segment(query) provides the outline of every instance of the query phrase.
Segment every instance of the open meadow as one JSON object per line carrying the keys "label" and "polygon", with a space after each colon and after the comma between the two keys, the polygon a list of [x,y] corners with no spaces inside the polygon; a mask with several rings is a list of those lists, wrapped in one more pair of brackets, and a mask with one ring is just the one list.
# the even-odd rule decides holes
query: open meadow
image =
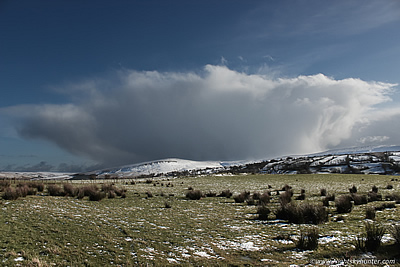
{"label": "open meadow", "polygon": [[[265,175],[210,176],[129,180],[14,181],[9,184],[3,179],[0,206],[0,266],[233,266],[287,266],[291,264],[304,265],[322,265],[324,260],[335,260],[346,265],[357,264],[356,260],[380,260],[395,265],[400,263],[399,231],[400,215],[400,183],[397,176],[328,174]],[[373,226],[378,231],[378,244],[369,247],[370,237],[364,233]],[[13,199],[12,194],[21,189],[32,189],[30,194]],[[93,196],[81,188],[91,188],[99,195]],[[342,204],[349,199],[350,207]]]}

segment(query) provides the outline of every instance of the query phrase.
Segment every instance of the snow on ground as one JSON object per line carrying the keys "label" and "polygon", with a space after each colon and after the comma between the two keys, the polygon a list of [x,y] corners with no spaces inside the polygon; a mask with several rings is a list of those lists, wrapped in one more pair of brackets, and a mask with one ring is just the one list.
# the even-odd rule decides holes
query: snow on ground
{"label": "snow on ground", "polygon": [[47,179],[52,180],[58,180],[71,179],[73,175],[73,173],[69,173],[49,172],[0,172],[0,179],[29,179],[39,179],[43,180]]}

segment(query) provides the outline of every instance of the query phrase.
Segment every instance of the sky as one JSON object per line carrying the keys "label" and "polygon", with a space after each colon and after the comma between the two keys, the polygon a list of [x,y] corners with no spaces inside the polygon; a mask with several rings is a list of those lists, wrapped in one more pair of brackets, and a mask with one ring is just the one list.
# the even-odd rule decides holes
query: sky
{"label": "sky", "polygon": [[82,171],[172,157],[196,160],[232,160],[255,159],[318,152],[329,149],[357,146],[400,144],[400,74],[400,2],[395,0],[336,1],[318,0],[246,1],[238,0],[104,1],[0,0],[0,171]]}

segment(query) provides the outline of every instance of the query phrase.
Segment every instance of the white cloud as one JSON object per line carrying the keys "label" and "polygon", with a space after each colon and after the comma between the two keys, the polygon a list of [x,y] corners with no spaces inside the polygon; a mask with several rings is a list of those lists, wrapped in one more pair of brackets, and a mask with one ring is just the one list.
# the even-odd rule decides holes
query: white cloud
{"label": "white cloud", "polygon": [[[23,137],[46,139],[75,154],[84,155],[98,162],[113,164],[122,164],[168,157],[177,157],[193,159],[233,159],[256,158],[288,154],[315,152],[343,144],[350,141],[354,144],[359,140],[382,142],[391,138],[393,127],[397,132],[399,123],[386,124],[386,132],[376,134],[374,125],[379,121],[381,109],[376,106],[390,100],[389,94],[395,85],[386,83],[368,82],[357,79],[336,80],[321,74],[291,78],[272,79],[262,75],[240,73],[223,66],[207,65],[201,74],[195,73],[121,71],[114,78],[84,82],[68,87],[65,91],[72,90],[74,97],[72,103],[61,105],[16,106],[7,109],[8,113],[20,118],[18,130]],[[388,119],[398,118],[400,113],[391,112]],[[374,140],[366,136],[386,137]]]}

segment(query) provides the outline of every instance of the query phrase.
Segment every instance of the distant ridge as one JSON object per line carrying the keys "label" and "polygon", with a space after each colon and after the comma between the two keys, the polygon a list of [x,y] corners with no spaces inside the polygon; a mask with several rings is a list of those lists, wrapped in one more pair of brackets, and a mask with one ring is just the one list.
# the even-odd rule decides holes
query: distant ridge
{"label": "distant ridge", "polygon": [[[395,152],[391,159],[391,167],[387,163],[383,164],[384,160],[370,153],[394,152],[400,150],[400,146],[393,145],[391,146],[369,146],[334,149],[306,155],[286,156],[269,159],[265,159],[246,161],[197,161],[174,158],[163,159],[134,164],[92,172],[99,176],[113,176],[130,178],[131,177],[150,177],[164,175],[170,176],[187,175],[211,174],[224,173],[269,173],[273,174],[284,173],[360,173],[389,174],[397,173],[397,162],[400,161],[400,151],[399,158]],[[354,155],[371,154],[368,159],[354,156]],[[349,158],[345,159],[348,154]],[[370,158],[373,162],[369,162]]]}

